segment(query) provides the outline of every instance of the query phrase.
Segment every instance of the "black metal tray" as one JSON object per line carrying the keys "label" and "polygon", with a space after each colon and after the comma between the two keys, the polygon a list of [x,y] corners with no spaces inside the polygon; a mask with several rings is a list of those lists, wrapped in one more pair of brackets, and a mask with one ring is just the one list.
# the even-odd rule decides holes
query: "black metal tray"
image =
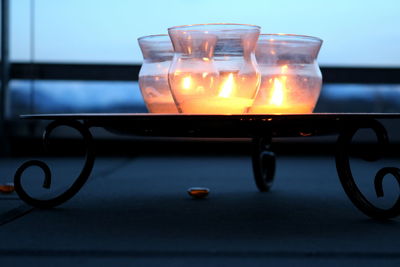
{"label": "black metal tray", "polygon": [[400,113],[324,113],[302,114],[265,114],[255,115],[251,114],[241,115],[209,115],[175,114],[129,114],[131,113],[83,114],[45,114],[25,115],[19,116],[23,119],[50,120],[81,120],[89,127],[101,127],[118,134],[149,136],[197,137],[224,137],[228,138],[247,137],[263,137],[267,134],[272,134],[272,137],[283,137],[314,136],[340,133],[343,128],[344,123],[358,122],[373,119],[396,119],[400,118]]}
{"label": "black metal tray", "polygon": [[[48,199],[38,199],[29,195],[22,185],[21,180],[22,175],[26,169],[32,166],[40,167],[43,171],[45,176],[43,187],[50,188],[51,180],[51,170],[45,162],[36,160],[27,161],[18,168],[14,180],[16,191],[22,200],[34,206],[42,208],[50,208],[61,204],[73,197],[85,183],[90,175],[95,159],[95,151],[90,128],[100,127],[117,134],[145,136],[186,137],[218,137],[229,138],[248,137],[253,139],[253,152],[252,157],[253,169],[256,185],[261,192],[269,191],[273,183],[275,171],[275,157],[270,148],[273,137],[302,137],[338,134],[336,157],[336,167],[340,181],[347,195],[356,207],[369,217],[380,219],[386,219],[398,216],[400,212],[400,195],[392,207],[385,209],[375,206],[363,195],[357,186],[353,177],[349,157],[349,148],[353,137],[358,130],[364,128],[372,129],[375,133],[380,147],[388,145],[387,131],[378,119],[400,119],[400,113],[315,113],[313,114],[285,114],[207,115],[175,114],[46,114],[22,115],[21,119],[40,120],[51,120],[44,132],[44,144],[48,145],[48,139],[52,131],[59,126],[68,126],[77,130],[81,133],[86,149],[86,159],[83,169],[70,188],[54,198]],[[393,167],[383,167],[375,175],[374,183],[376,195],[381,198],[384,194],[383,179],[388,175],[393,176],[400,185],[400,169]],[[376,155],[365,155],[370,160],[378,160],[385,149],[378,149]]]}

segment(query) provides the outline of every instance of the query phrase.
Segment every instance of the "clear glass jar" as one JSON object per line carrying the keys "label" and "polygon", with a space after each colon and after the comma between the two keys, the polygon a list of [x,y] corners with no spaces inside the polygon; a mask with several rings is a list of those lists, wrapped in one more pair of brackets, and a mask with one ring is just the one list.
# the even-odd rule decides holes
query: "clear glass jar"
{"label": "clear glass jar", "polygon": [[169,72],[170,87],[178,108],[179,112],[197,114],[243,114],[251,107],[259,87],[260,77],[255,58],[255,49],[260,31],[260,27],[252,25],[234,24],[201,24],[173,27],[168,30],[175,51]]}
{"label": "clear glass jar", "polygon": [[287,34],[260,34],[256,50],[256,57],[261,74],[261,84],[258,94],[249,113],[259,113],[263,114],[278,113],[292,114],[305,113],[312,113],[318,99],[321,90],[322,82],[322,76],[318,64],[316,60],[323,41],[317,37]]}
{"label": "clear glass jar", "polygon": [[139,73],[139,83],[140,89],[148,110],[152,113],[178,113],[177,109],[170,90],[168,80],[168,72],[173,55],[173,48],[169,37],[166,33],[159,35],[151,35],[138,38],[138,42],[142,52],[144,60]]}

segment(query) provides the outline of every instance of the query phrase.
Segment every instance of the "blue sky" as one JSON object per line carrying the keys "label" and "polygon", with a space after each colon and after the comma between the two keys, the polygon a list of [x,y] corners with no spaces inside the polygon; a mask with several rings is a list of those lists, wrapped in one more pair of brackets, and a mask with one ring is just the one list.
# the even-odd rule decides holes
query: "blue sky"
{"label": "blue sky", "polygon": [[375,66],[400,67],[400,1],[396,0],[369,1],[351,0],[320,1],[314,0],[283,0],[279,1],[259,0],[233,1],[203,0],[154,0],[150,1],[120,0],[35,0],[35,47],[33,55],[30,50],[30,10],[31,0],[12,0],[11,5],[11,56],[13,61],[25,61],[33,59],[42,62],[121,63],[140,63],[142,59],[136,39],[144,35],[166,33],[168,27],[178,25],[200,23],[229,22],[261,25],[263,33],[290,33],[316,36],[322,38],[324,42],[319,58],[320,65],[329,66]]}

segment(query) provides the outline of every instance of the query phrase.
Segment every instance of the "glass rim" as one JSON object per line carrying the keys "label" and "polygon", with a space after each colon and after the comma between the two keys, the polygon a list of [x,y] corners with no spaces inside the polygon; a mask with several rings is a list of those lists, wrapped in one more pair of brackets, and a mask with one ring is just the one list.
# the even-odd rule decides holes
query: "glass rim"
{"label": "glass rim", "polygon": [[[170,27],[168,28],[168,32],[176,30],[178,30],[199,31],[201,27],[213,26],[217,28],[212,28],[208,30],[212,31],[224,30],[229,30],[229,28],[228,28],[230,25],[232,28],[230,30],[249,30],[247,31],[256,30],[260,31],[261,27],[257,25],[250,24],[230,23],[207,23],[203,24],[194,24],[182,25]],[[203,30],[207,31],[207,28]]]}
{"label": "glass rim", "polygon": [[169,35],[167,34],[153,34],[155,35],[150,35],[142,36],[136,39],[138,40],[138,41],[151,39],[155,39],[161,37],[169,37]]}
{"label": "glass rim", "polygon": [[[320,38],[314,36],[302,35],[296,34],[276,33],[261,33],[259,36],[258,42],[259,41],[269,41],[276,40],[278,41],[285,40],[286,37],[286,41],[308,41],[316,43],[323,43],[323,40]],[[269,39],[265,39],[261,40],[262,37],[266,37],[268,36],[273,37],[268,40]],[[272,38],[274,37],[278,37],[276,39]]]}

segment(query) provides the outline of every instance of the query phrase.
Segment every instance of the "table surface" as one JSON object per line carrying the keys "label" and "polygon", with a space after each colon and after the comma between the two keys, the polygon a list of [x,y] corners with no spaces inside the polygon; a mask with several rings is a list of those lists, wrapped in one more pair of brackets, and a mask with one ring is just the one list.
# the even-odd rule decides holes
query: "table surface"
{"label": "table surface", "polygon": [[[115,157],[99,158],[92,175],[83,190],[61,207],[49,210],[34,209],[24,210],[25,205],[14,195],[0,195],[0,213],[5,214],[14,209],[23,210],[23,214],[0,228],[2,239],[0,243],[1,266],[81,266],[128,265],[141,266],[295,266],[400,266],[400,218],[387,222],[368,219],[354,208],[340,186],[331,156],[300,157],[280,156],[277,168],[277,178],[271,192],[264,194],[257,192],[252,176],[250,158],[246,156],[219,157],[151,156],[142,157],[138,156],[126,158]],[[82,158],[57,157],[51,161],[55,175],[54,183],[68,184],[82,165]],[[1,158],[0,167],[3,181],[8,177],[12,177],[21,160],[20,158]],[[368,162],[357,162],[356,171],[362,179],[372,183],[376,164]],[[192,200],[185,190],[194,186],[203,186],[210,189],[209,199]],[[387,165],[398,166],[398,158],[390,159]],[[37,175],[26,179],[34,181],[41,180],[39,169]],[[46,193],[37,186],[38,195]],[[366,190],[373,186],[367,183]],[[398,186],[392,186],[393,192]]]}

